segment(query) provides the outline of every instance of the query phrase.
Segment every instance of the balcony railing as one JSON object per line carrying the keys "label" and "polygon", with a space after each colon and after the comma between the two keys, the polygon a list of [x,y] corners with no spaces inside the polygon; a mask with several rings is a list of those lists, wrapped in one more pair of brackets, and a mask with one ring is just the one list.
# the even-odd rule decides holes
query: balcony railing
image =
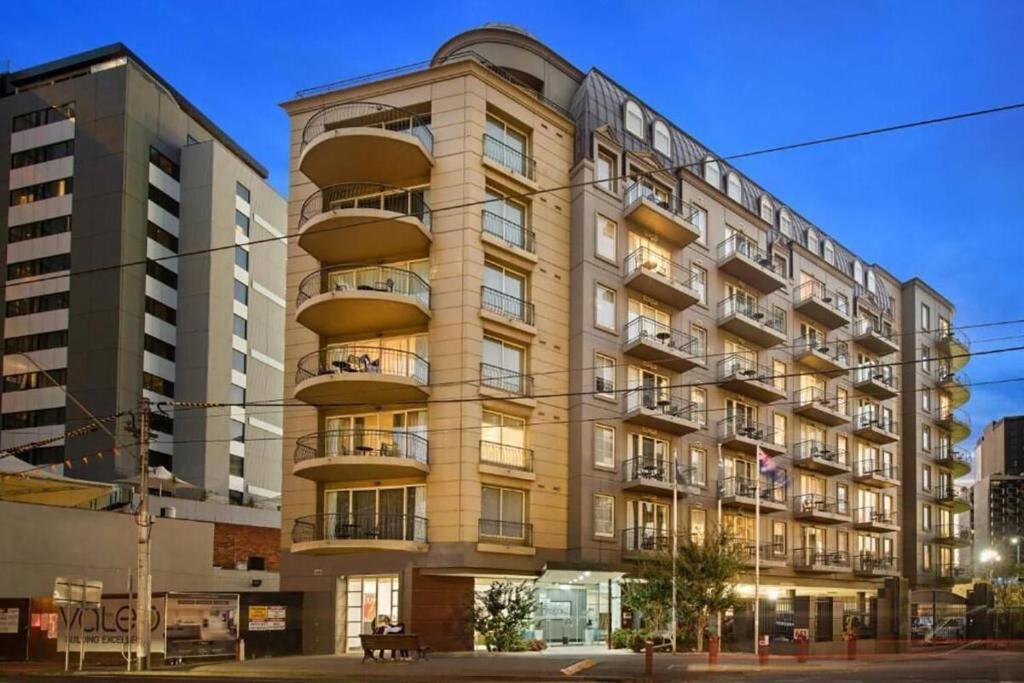
{"label": "balcony railing", "polygon": [[897,423],[894,418],[890,417],[878,410],[871,407],[862,407],[855,412],[854,417],[854,429],[861,429],[875,427],[891,434],[898,434],[898,428]]}
{"label": "balcony railing", "polygon": [[386,458],[407,458],[423,463],[428,462],[428,440],[419,434],[397,430],[351,429],[322,431],[297,438],[294,459],[296,463],[314,459],[344,456],[376,456]]}
{"label": "balcony railing", "polygon": [[662,209],[678,216],[687,222],[691,222],[697,210],[691,205],[682,201],[673,194],[667,197],[660,197],[651,186],[640,182],[632,182],[626,186],[624,201],[626,207],[641,199],[647,199]]}
{"label": "balcony railing", "polygon": [[957,486],[948,484],[944,485],[940,484],[935,491],[935,497],[937,501],[944,503],[955,503],[962,504],[967,506],[971,506],[971,490],[969,487]]}
{"label": "balcony railing", "polygon": [[873,524],[894,525],[898,524],[895,510],[888,510],[871,506],[866,506],[854,509],[854,523],[859,524]]}
{"label": "balcony railing", "polygon": [[628,277],[641,270],[666,278],[675,286],[695,290],[696,276],[692,271],[676,263],[671,258],[644,246],[635,249],[626,256],[623,264],[624,276]]}
{"label": "balcony railing", "polygon": [[518,371],[486,363],[481,363],[480,370],[480,380],[482,386],[502,391],[517,397],[531,397],[533,393],[533,377],[523,374]]}
{"label": "balcony railing", "polygon": [[742,437],[757,441],[764,445],[785,448],[785,434],[778,433],[773,426],[757,422],[740,415],[732,415],[718,421],[718,438],[725,439],[735,437]]}
{"label": "balcony railing", "polygon": [[940,565],[936,570],[936,573],[940,578],[949,579],[959,582],[966,582],[971,580],[973,573],[972,567],[968,565],[953,563]]}
{"label": "balcony railing", "polygon": [[670,531],[645,527],[625,528],[622,533],[622,548],[625,553],[653,553],[669,551],[672,546],[672,537]]}
{"label": "balcony railing", "polygon": [[414,298],[428,308],[430,304],[430,286],[418,275],[409,270],[390,266],[375,265],[355,268],[327,268],[316,271],[306,276],[301,282],[298,289],[296,304],[300,306],[309,299],[326,293],[352,291],[379,292],[403,295]]}
{"label": "balcony railing", "polygon": [[896,333],[891,327],[885,326],[875,320],[867,318],[859,318],[853,322],[853,336],[856,338],[868,335],[872,335],[880,337],[894,344],[896,343]]}
{"label": "balcony railing", "polygon": [[974,529],[969,526],[955,523],[943,524],[936,527],[936,535],[939,539],[967,543],[973,542],[974,536]]}
{"label": "balcony railing", "polygon": [[[415,217],[429,230],[431,223],[431,211],[425,200],[426,188],[412,189],[404,189],[382,184],[360,183],[345,183],[327,187],[311,194],[304,202],[301,208],[298,223],[299,229],[308,221],[327,212],[344,209],[370,209],[388,211]],[[344,231],[338,231],[339,238]]]}
{"label": "balcony railing", "polygon": [[830,341],[814,336],[801,336],[794,341],[793,352],[794,356],[799,356],[807,352],[814,352],[825,356],[839,365],[848,366],[850,362],[849,349],[848,343],[834,340]]}
{"label": "balcony railing", "polygon": [[[738,476],[724,478],[720,485],[721,497],[740,497],[752,499],[756,497],[757,481],[753,478]],[[762,477],[761,486],[761,500],[774,503],[785,503],[786,497],[786,483],[766,481]]]}
{"label": "balcony railing", "polygon": [[481,289],[481,308],[501,316],[529,325],[533,325],[535,321],[535,309],[533,304],[500,291],[483,285]]}
{"label": "balcony railing", "polygon": [[829,289],[821,282],[814,280],[810,280],[797,287],[794,291],[793,302],[797,305],[811,299],[819,301],[845,316],[849,316],[850,312],[849,299]]}
{"label": "balcony railing", "polygon": [[868,552],[862,552],[855,557],[855,562],[854,567],[855,571],[868,573],[885,572],[895,572],[898,568],[898,564],[897,557]]}
{"label": "balcony railing", "polygon": [[719,261],[734,255],[738,255],[754,262],[759,266],[780,276],[785,276],[785,273],[779,273],[775,264],[769,254],[758,246],[755,240],[742,234],[735,234],[722,242],[718,245],[717,252]]}
{"label": "balcony railing", "polygon": [[734,375],[741,379],[772,385],[781,392],[785,391],[785,376],[775,377],[774,369],[768,366],[758,364],[754,358],[744,354],[735,353],[726,356],[717,363],[719,381]]}
{"label": "balcony railing", "polygon": [[685,398],[681,393],[664,388],[652,387],[638,387],[627,390],[624,394],[624,406],[626,412],[642,409],[660,412],[672,417],[677,417],[682,419],[693,420],[697,418],[696,405]]}
{"label": "balcony railing", "polygon": [[337,345],[318,350],[306,355],[299,360],[295,379],[296,384],[316,376],[356,373],[363,373],[394,376],[414,379],[423,384],[428,383],[429,373],[429,362],[413,352],[374,346],[352,345]]}
{"label": "balcony railing", "polygon": [[367,512],[361,513],[312,515],[296,519],[292,531],[292,543],[299,543],[317,541],[356,540],[386,540],[411,541],[423,543],[427,541],[427,518],[404,514]]}
{"label": "balcony railing", "polygon": [[808,493],[797,496],[793,498],[793,510],[797,513],[807,513],[820,512],[838,515],[850,516],[850,506],[848,500],[827,497],[821,494],[813,493]]}
{"label": "balcony railing", "polygon": [[875,459],[868,458],[858,461],[855,468],[855,476],[875,476],[886,479],[898,480],[898,468],[896,464]]}
{"label": "balcony railing", "polygon": [[846,415],[848,407],[848,399],[839,397],[836,395],[830,397],[822,386],[808,386],[794,392],[795,406],[803,406],[814,403],[818,404],[834,412]]}
{"label": "balcony railing", "polygon": [[528,523],[498,519],[479,519],[479,540],[484,541],[496,541],[506,545],[519,545],[529,547],[533,545],[533,525]]}
{"label": "balcony railing", "polygon": [[718,305],[718,320],[734,315],[740,316],[754,323],[765,326],[780,333],[785,333],[786,327],[786,316],[785,311],[778,309],[770,310],[745,297],[732,296],[721,300]]}
{"label": "balcony railing", "polygon": [[528,448],[484,440],[480,441],[480,459],[482,463],[528,472],[533,472],[533,451]]}
{"label": "balcony railing", "polygon": [[[760,558],[762,561],[775,562],[786,562],[787,555],[784,543],[776,543],[769,541],[760,543]],[[749,539],[737,539],[736,541],[741,559],[748,563],[752,563],[756,560],[757,554],[757,544]]]}
{"label": "balcony railing", "polygon": [[855,384],[860,384],[866,382],[877,382],[882,384],[894,391],[898,390],[898,379],[891,366],[879,366],[869,363],[855,367],[853,372]]}
{"label": "balcony railing", "polygon": [[[653,456],[636,456],[625,461],[623,471],[623,481],[650,480],[672,485],[673,481],[671,460],[667,457],[658,458]],[[684,486],[696,484],[696,468],[684,466],[680,464],[676,468],[675,483]]]}
{"label": "balcony railing", "polygon": [[822,548],[810,547],[798,548],[793,551],[793,563],[795,568],[812,568],[844,570],[851,567],[849,552],[842,550],[826,550]]}
{"label": "balcony railing", "polygon": [[792,448],[792,455],[795,465],[805,460],[818,460],[833,463],[841,467],[849,467],[848,453],[838,448],[830,448],[826,443],[815,440],[806,440],[794,444]]}
{"label": "balcony railing", "polygon": [[535,160],[527,156],[524,151],[509,145],[486,133],[483,139],[483,150],[484,156],[517,174],[532,180],[536,180],[536,164]]}
{"label": "balcony railing", "polygon": [[643,339],[661,344],[672,350],[696,357],[703,357],[706,351],[699,339],[672,328],[666,324],[645,316],[639,316],[628,322],[623,329],[625,344],[630,344],[639,340]]}
{"label": "balcony railing", "polygon": [[955,450],[948,444],[940,444],[935,454],[934,459],[937,464],[955,469],[962,469],[968,471],[972,468],[972,462],[973,458],[966,452]]}
{"label": "balcony railing", "polygon": [[429,116],[422,116],[407,110],[392,106],[373,102],[352,102],[327,106],[317,112],[307,121],[302,134],[302,150],[316,137],[325,132],[338,129],[358,127],[366,127],[375,128],[412,135],[420,141],[428,152],[433,153],[433,140]]}
{"label": "balcony railing", "polygon": [[497,238],[507,244],[530,253],[535,253],[535,233],[523,225],[487,210],[482,211],[482,228],[484,232]]}

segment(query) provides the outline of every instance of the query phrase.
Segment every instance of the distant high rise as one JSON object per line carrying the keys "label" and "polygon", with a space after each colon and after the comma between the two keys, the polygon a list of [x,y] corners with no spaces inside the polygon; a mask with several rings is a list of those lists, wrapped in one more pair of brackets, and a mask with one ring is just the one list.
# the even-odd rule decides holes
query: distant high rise
{"label": "distant high rise", "polygon": [[977,543],[978,548],[998,547],[1016,554],[1016,549],[1009,548],[1012,539],[1017,539],[1017,543],[1024,543],[1024,416],[1007,416],[987,425],[977,443],[976,451],[978,480],[974,487]]}

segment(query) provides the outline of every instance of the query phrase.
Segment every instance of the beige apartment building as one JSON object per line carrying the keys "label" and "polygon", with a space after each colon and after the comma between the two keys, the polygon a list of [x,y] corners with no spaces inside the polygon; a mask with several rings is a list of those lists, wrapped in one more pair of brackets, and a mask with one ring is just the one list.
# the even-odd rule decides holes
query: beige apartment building
{"label": "beige apartment building", "polygon": [[[302,92],[284,106],[291,118],[290,230],[286,348],[286,394],[302,403],[285,414],[285,443],[296,445],[283,473],[282,588],[316,594],[307,604],[306,651],[348,652],[378,613],[398,618],[440,650],[473,647],[469,611],[475,590],[502,576],[536,581],[539,602],[534,636],[561,643],[601,643],[621,622],[619,582],[641,559],[670,546],[673,532],[694,539],[722,526],[737,538],[752,567],[759,534],[764,596],[828,595],[862,604],[891,576],[948,587],[961,578],[960,550],[939,534],[906,534],[918,511],[918,444],[908,441],[901,420],[934,428],[937,447],[953,407],[966,350],[952,340],[952,305],[917,279],[904,283],[876,264],[869,264],[596,69],[583,72],[518,28],[491,24],[453,37],[438,50],[429,67]],[[949,375],[931,375],[934,411],[918,416],[905,405],[926,377],[906,376],[925,346]],[[935,299],[935,328],[910,323],[906,310]],[[753,526],[758,476],[761,480],[761,534]],[[934,454],[935,480],[957,468]],[[758,474],[757,447],[770,456],[771,470]],[[743,576],[739,592],[749,593],[753,576]],[[935,488],[928,504],[946,504]],[[673,491],[680,501],[673,525]]]}

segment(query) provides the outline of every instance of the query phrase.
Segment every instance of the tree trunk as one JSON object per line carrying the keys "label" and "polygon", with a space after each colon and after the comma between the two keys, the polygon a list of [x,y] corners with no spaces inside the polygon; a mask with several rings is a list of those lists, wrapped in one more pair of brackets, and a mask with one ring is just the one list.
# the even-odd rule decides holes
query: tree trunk
{"label": "tree trunk", "polygon": [[698,614],[696,621],[697,632],[696,635],[696,648],[698,653],[703,651],[703,641],[704,633],[708,620],[707,616],[703,611]]}

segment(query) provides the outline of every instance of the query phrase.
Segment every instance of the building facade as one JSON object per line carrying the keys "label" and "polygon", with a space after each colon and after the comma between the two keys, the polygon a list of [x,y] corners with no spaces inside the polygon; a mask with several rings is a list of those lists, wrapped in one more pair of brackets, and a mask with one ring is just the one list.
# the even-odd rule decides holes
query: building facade
{"label": "building facade", "polygon": [[1024,540],[1024,416],[1007,416],[986,425],[975,446],[977,479],[974,485],[976,545],[979,549],[993,548],[1001,549],[1006,557],[1019,558],[1019,549]]}
{"label": "building facade", "polygon": [[[642,559],[670,546],[674,533],[696,540],[721,527],[737,538],[752,573],[741,577],[741,595],[751,589],[754,558],[760,554],[762,589],[769,595],[830,595],[863,603],[889,576],[950,586],[962,578],[959,548],[922,568],[923,539],[903,531],[920,500],[905,472],[934,457],[906,439],[907,400],[923,385],[912,375],[922,344],[962,366],[968,353],[951,352],[952,306],[920,281],[902,282],[880,266],[866,263],[596,68],[584,73],[518,28],[493,25],[458,35],[441,46],[428,69],[302,93],[285,107],[291,117],[292,175],[288,228],[300,236],[289,252],[286,366],[297,371],[285,392],[311,407],[287,415],[284,438],[297,446],[284,471],[282,588],[320,593],[323,612],[308,616],[307,650],[321,652],[352,650],[376,613],[393,613],[440,648],[465,650],[474,642],[467,616],[474,590],[501,576],[536,579],[539,601],[534,635],[555,642],[594,642],[621,624],[618,581]],[[925,296],[937,298],[935,327],[907,323],[907,310]],[[941,399],[953,389],[933,376],[929,388],[950,412],[964,401]],[[936,459],[936,478],[955,468]],[[760,494],[761,526],[756,530],[754,508]],[[951,429],[935,412],[936,429]],[[758,448],[770,464],[758,467]]]}
{"label": "building facade", "polygon": [[[193,494],[215,502],[277,502],[280,489],[281,410],[268,407],[248,416],[244,408],[174,412],[168,399],[233,403],[278,398],[283,384],[284,244],[279,242],[248,243],[284,236],[286,202],[267,183],[267,171],[125,46],[117,44],[0,77],[0,179],[6,200],[0,213],[4,258],[4,384],[0,402],[4,421],[0,449],[56,439],[18,454],[32,464],[53,464],[70,476],[111,482],[135,475],[134,451],[127,447],[112,458],[113,440],[101,431],[63,440],[66,433],[91,422],[65,390],[98,417],[134,410],[143,394],[154,403],[151,464],[163,466],[194,486]],[[217,251],[180,259],[165,257],[213,248]],[[95,452],[107,452],[106,458],[87,458]]]}

